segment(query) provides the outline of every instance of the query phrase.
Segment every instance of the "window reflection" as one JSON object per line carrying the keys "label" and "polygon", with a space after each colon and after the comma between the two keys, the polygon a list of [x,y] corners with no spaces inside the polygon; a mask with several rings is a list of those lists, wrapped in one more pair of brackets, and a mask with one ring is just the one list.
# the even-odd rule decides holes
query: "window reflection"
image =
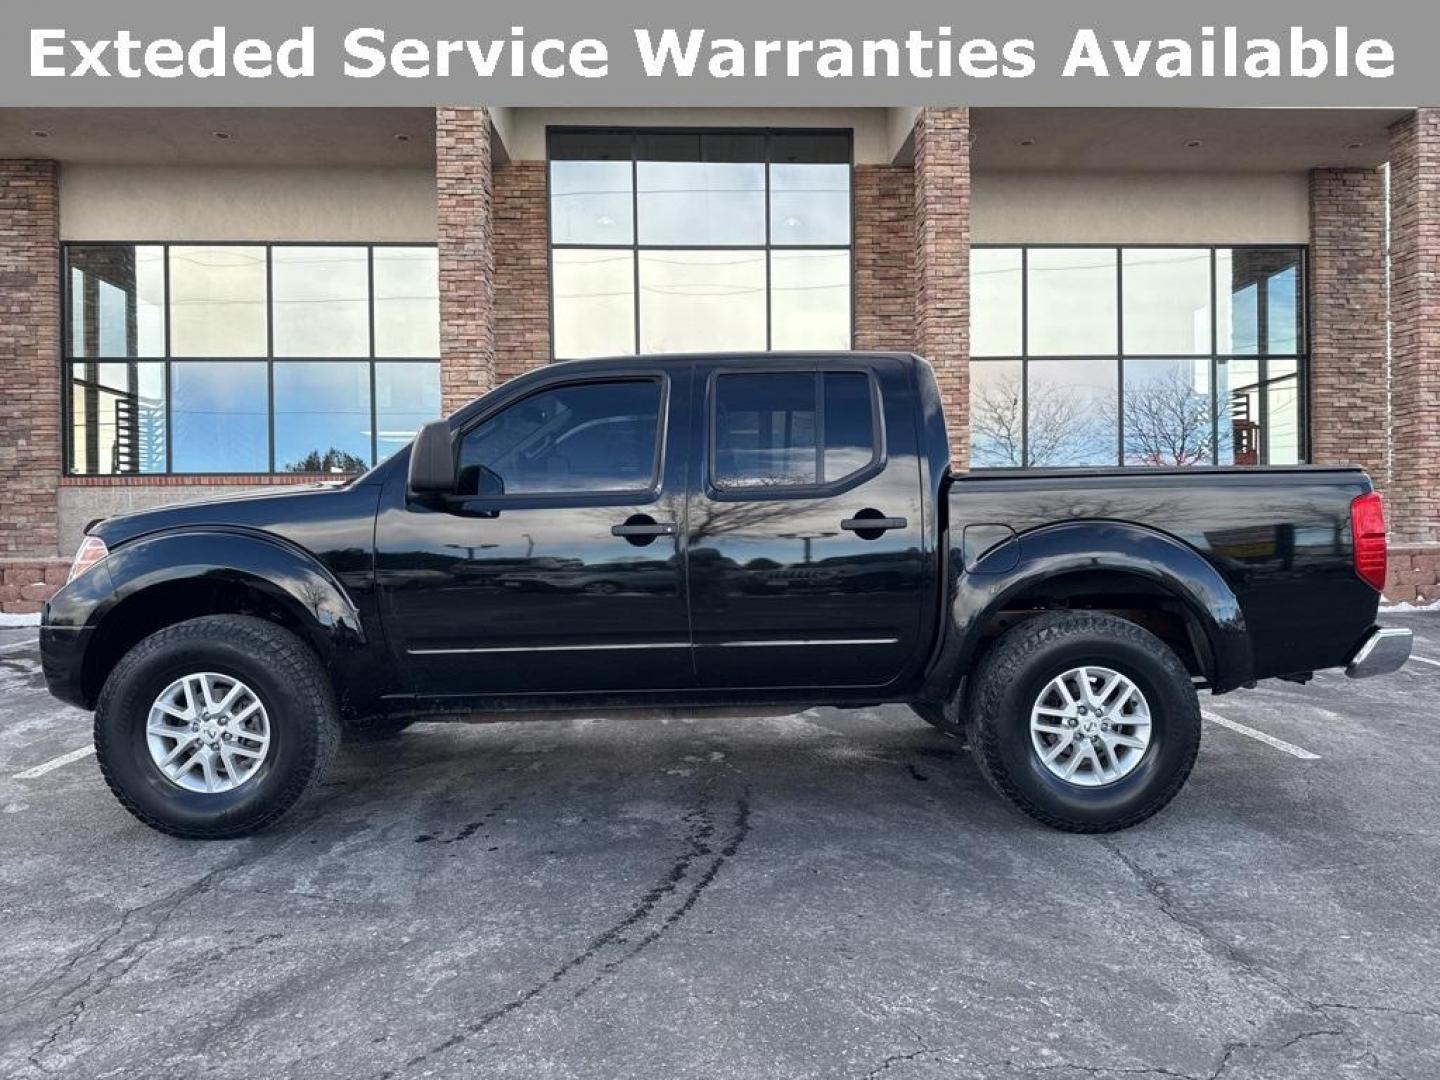
{"label": "window reflection", "polygon": [[570,493],[634,492],[655,484],[661,388],[659,381],[647,379],[579,384],[542,391],[503,409],[464,436],[460,453],[459,493],[475,495],[516,495]]}
{"label": "window reflection", "polygon": [[371,452],[369,365],[362,363],[317,361],[313,362],[277,362],[273,367],[275,464],[277,472],[358,473],[369,467]]}
{"label": "window reflection", "polygon": [[373,250],[375,355],[385,357],[438,357],[440,353],[439,284],[438,250],[432,247],[377,247]]}
{"label": "window reflection", "polygon": [[122,358],[129,357],[162,357],[165,352],[165,323],[164,248],[157,246],[100,245],[74,246],[68,250],[70,327],[69,355],[80,357]]}
{"label": "window reflection", "polygon": [[1033,248],[1028,251],[1027,268],[1028,307],[1028,346],[1030,355],[1105,355],[1117,352],[1117,250],[1105,248]]}
{"label": "window reflection", "polygon": [[1019,356],[1023,351],[1022,302],[1022,250],[1017,248],[974,248],[971,255],[971,351],[973,356]]}
{"label": "window reflection", "polygon": [[1029,463],[1033,466],[1100,466],[1116,464],[1118,440],[1118,372],[1115,360],[1050,359],[1029,362],[1027,393],[1027,436]]}
{"label": "window reflection", "polygon": [[296,246],[275,248],[272,252],[272,300],[274,347],[276,356],[365,356],[369,354],[369,253],[365,247]]}
{"label": "window reflection", "polygon": [[[1078,248],[977,247],[972,252],[971,458],[973,466],[1009,468],[1050,464],[1122,464],[1138,466],[1292,463],[1304,455],[1304,248],[1102,247]],[[1084,350],[1122,352],[1119,367]],[[1029,341],[1018,329],[1022,311],[1028,312]],[[1116,336],[1104,328],[1117,319],[1123,332]]]}
{"label": "window reflection", "polygon": [[550,134],[553,353],[557,359],[634,352],[848,348],[851,340],[851,174],[849,133],[556,130]]}
{"label": "window reflection", "polygon": [[267,253],[262,246],[176,246],[169,248],[171,355],[190,357],[243,357],[266,356],[268,349],[267,292]]}
{"label": "window reflection", "polygon": [[[184,472],[245,473],[278,469],[355,472],[402,445],[419,424],[439,414],[438,365],[419,358],[439,356],[438,256],[434,245],[135,245],[66,244],[66,469],[77,474]],[[397,358],[378,366],[372,361],[372,354]]]}
{"label": "window reflection", "polygon": [[848,164],[799,164],[777,163],[770,166],[772,242],[778,245],[848,245],[850,241],[850,168]]}
{"label": "window reflection", "polygon": [[977,468],[1010,468],[1023,466],[1024,414],[1024,397],[1022,360],[974,362],[970,369],[971,466]]}
{"label": "window reflection", "polygon": [[70,367],[70,471],[75,474],[108,475],[164,473],[166,460],[165,399],[165,364],[156,362],[125,363],[71,363]]}
{"label": "window reflection", "polygon": [[1127,354],[1208,354],[1211,350],[1211,289],[1210,256],[1208,249],[1179,248],[1147,249],[1124,249],[1123,256],[1123,278],[1124,346]]}
{"label": "window reflection", "polygon": [[237,361],[222,363],[175,362],[171,366],[173,444],[173,467],[175,471],[197,473],[268,472],[269,405],[266,363],[259,361]]}
{"label": "window reflection", "polygon": [[550,167],[551,241],[558,244],[630,244],[633,240],[633,169],[628,157],[623,161],[552,161]]}
{"label": "window reflection", "polygon": [[672,353],[714,350],[762,351],[766,344],[766,305],[765,254],[759,251],[714,251],[642,250],[639,254],[641,352]]}
{"label": "window reflection", "polygon": [[1295,249],[1238,248],[1216,250],[1216,289],[1220,302],[1217,318],[1218,352],[1231,355],[1274,354],[1296,354],[1300,349],[1303,306],[1300,299],[1301,279],[1301,252]]}
{"label": "window reflection", "polygon": [[553,253],[554,349],[556,357],[571,358],[629,354],[635,352],[634,305],[634,255],[630,249],[612,250],[558,249]]}
{"label": "window reflection", "polygon": [[425,364],[378,362],[375,366],[376,462],[383,461],[410,442],[421,425],[441,415],[439,364]]}
{"label": "window reflection", "polygon": [[848,349],[850,344],[851,304],[850,259],[846,251],[772,250],[770,258],[771,348],[777,350]]}
{"label": "window reflection", "polygon": [[1212,407],[1209,359],[1145,359],[1129,358],[1124,361],[1124,464],[1138,466],[1185,466],[1213,463]]}

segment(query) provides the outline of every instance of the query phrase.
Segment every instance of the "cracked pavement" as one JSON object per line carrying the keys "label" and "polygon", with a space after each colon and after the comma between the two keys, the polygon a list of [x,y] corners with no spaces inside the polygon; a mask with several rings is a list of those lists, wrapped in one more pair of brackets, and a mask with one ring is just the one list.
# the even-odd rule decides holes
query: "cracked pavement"
{"label": "cracked pavement", "polygon": [[[1096,838],[1051,833],[1010,812],[984,785],[965,752],[899,707],[736,721],[573,722],[415,727],[392,743],[347,746],[326,789],[273,831],[243,841],[203,844],[166,839],[131,820],[105,790],[92,756],[26,781],[14,774],[87,744],[89,717],[45,696],[31,650],[0,653],[0,1077],[443,1077],[886,1078],[1288,1080],[1440,1076],[1440,741],[1436,735],[1440,667],[1413,663],[1397,675],[1358,683],[1327,673],[1305,688],[1281,684],[1203,701],[1204,708],[1320,754],[1306,762],[1210,723],[1192,782],[1165,814],[1132,831]],[[1386,618],[1418,630],[1417,654],[1440,659],[1440,613]]]}

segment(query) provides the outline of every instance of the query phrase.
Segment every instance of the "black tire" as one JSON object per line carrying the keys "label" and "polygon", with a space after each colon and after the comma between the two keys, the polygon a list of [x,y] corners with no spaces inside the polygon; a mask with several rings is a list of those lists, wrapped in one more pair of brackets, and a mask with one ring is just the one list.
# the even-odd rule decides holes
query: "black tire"
{"label": "black tire", "polygon": [[[105,683],[95,712],[94,737],[98,761],[107,784],[123,806],[146,825],[173,836],[197,839],[229,839],[252,833],[271,825],[320,784],[333,761],[341,733],[333,691],[317,656],[298,636],[275,624],[248,616],[216,614],[172,625],[144,639],[122,658]],[[211,671],[244,681],[261,700],[270,719],[270,750],[255,774],[229,792],[209,794],[187,790],[165,776],[148,753],[145,731],[151,705],[165,688],[184,674]]]}
{"label": "black tire", "polygon": [[379,716],[344,723],[342,727],[343,740],[348,743],[360,743],[383,742],[397,737],[416,722],[414,719]]}
{"label": "black tire", "polygon": [[[1199,705],[1190,676],[1176,655],[1154,635],[1129,621],[1105,613],[1079,612],[1039,616],[1023,623],[1003,635],[984,658],[974,678],[969,706],[970,744],[981,771],[995,790],[1024,813],[1051,827],[1076,833],[1104,833],[1128,828],[1156,814],[1176,796],[1191,772],[1200,744],[1201,722]],[[1151,717],[1150,742],[1136,766],[1118,780],[1092,788],[1071,783],[1050,773],[1031,744],[1030,711],[1048,683],[1067,669],[1086,664],[1103,665],[1126,676],[1141,690],[1149,704]]]}

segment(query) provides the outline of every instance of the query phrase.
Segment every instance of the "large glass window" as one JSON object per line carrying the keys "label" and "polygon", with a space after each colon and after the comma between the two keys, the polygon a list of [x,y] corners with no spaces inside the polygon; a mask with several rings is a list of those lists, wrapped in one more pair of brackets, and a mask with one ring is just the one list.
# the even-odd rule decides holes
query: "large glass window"
{"label": "large glass window", "polygon": [[1126,465],[1281,464],[1302,461],[1305,450],[1304,247],[1019,247],[977,246],[972,250],[971,387],[971,462],[977,468]]}
{"label": "large glass window", "polygon": [[440,414],[438,260],[434,246],[206,244],[164,245],[72,244],[65,247],[67,468],[72,475],[295,472],[341,474],[362,471],[407,443],[421,424]]}
{"label": "large glass window", "polygon": [[851,139],[846,132],[766,132],[557,129],[550,133],[550,228],[552,247],[553,348],[556,359],[636,353],[848,348],[851,338]]}

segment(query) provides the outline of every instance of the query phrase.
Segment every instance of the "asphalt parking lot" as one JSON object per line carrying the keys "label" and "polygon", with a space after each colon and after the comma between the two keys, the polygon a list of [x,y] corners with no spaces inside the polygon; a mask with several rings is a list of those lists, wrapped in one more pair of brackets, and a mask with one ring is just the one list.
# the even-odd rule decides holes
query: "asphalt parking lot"
{"label": "asphalt parking lot", "polygon": [[27,630],[0,633],[0,1077],[178,1077],[868,1078],[1237,1078],[1437,1077],[1440,1060],[1440,613],[1386,617],[1417,630],[1417,660],[1395,675],[1357,683],[1330,672],[1306,687],[1276,685],[1202,702],[1211,717],[1191,784],[1160,818],[1128,832],[1095,839],[1048,832],[1013,813],[986,789],[965,752],[900,708],[723,722],[417,725],[394,743],[348,746],[327,789],[274,831],[243,841],[205,844],[166,839],[131,820],[105,790],[89,746],[89,716],[46,697]]}

